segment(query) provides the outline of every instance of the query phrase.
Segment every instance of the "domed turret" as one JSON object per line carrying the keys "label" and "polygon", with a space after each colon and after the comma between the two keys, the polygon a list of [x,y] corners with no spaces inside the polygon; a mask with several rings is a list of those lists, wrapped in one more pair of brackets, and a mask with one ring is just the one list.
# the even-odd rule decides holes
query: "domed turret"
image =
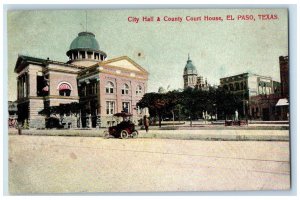
{"label": "domed turret", "polygon": [[187,64],[185,66],[184,71],[184,75],[191,75],[193,74],[197,75],[197,71],[195,66],[193,64],[191,59],[190,61],[190,57],[188,57]]}
{"label": "domed turret", "polygon": [[78,35],[71,43],[69,51],[66,53],[69,58],[68,64],[69,63],[71,63],[75,65],[88,66],[95,64],[97,62],[103,61],[107,57],[106,53],[100,50],[99,44],[97,40],[96,39],[94,34],[90,32],[82,32],[78,34]]}
{"label": "domed turret", "polygon": [[159,86],[158,93],[162,93],[160,94],[165,93],[166,93],[166,90],[161,86],[160,88]]}
{"label": "domed turret", "polygon": [[188,88],[189,87],[194,88],[196,86],[197,82],[197,78],[198,74],[196,68],[193,64],[191,58],[190,60],[190,56],[188,56],[188,59],[184,69],[183,77],[184,81],[184,89]]}
{"label": "domed turret", "polygon": [[79,49],[84,49],[99,50],[99,45],[96,39],[94,34],[90,32],[80,32],[77,37],[73,40],[70,46],[70,50]]}

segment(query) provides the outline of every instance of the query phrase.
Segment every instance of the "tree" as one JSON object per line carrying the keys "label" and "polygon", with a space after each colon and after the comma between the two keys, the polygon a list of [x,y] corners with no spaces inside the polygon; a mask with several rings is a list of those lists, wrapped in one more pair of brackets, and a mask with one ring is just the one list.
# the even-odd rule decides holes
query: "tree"
{"label": "tree", "polygon": [[38,112],[41,116],[42,115],[49,117],[52,115],[56,116],[59,115],[73,115],[78,116],[78,113],[79,115],[81,109],[81,105],[80,104],[76,102],[73,102],[69,104],[61,104],[58,106],[50,106],[46,107],[42,110]]}
{"label": "tree", "polygon": [[218,88],[216,92],[216,103],[218,112],[223,114],[223,117],[226,119],[230,116],[234,115],[235,110],[240,110],[241,102],[242,102],[240,97],[237,95],[225,90],[222,88]]}
{"label": "tree", "polygon": [[161,127],[162,116],[167,113],[172,112],[176,105],[180,95],[181,94],[177,91],[170,91],[172,92],[162,93],[146,93],[143,97],[137,104],[137,106],[141,108],[146,108],[146,106],[149,110],[149,114],[152,116],[158,116],[159,122],[159,127]]}
{"label": "tree", "polygon": [[[151,116],[158,116],[159,120],[159,125],[161,128],[161,123],[163,116],[167,116],[172,114],[173,120],[175,117],[175,109],[180,110],[180,114],[184,117],[190,120],[190,124],[192,127],[192,120],[202,118],[203,112],[207,112],[211,115],[219,113],[219,117],[227,119],[226,118],[234,114],[235,110],[241,110],[241,98],[237,95],[225,90],[222,88],[215,88],[211,87],[208,91],[206,91],[199,89],[188,88],[181,92],[176,90],[165,93],[146,93],[143,97],[136,105],[142,108],[148,107]],[[179,110],[178,113],[179,116]]]}
{"label": "tree", "polygon": [[[46,107],[42,110],[38,112],[41,115],[46,116],[48,120],[52,120],[56,121],[56,125],[54,126],[57,126],[63,122],[65,114],[66,115],[73,115],[77,117],[79,114],[81,109],[81,105],[80,104],[76,102],[71,102],[73,103],[65,104],[61,104],[58,106],[50,106]],[[54,115],[56,117],[52,118],[54,117],[50,117]]]}
{"label": "tree", "polygon": [[211,101],[208,92],[200,89],[187,88],[182,92],[182,96],[180,104],[181,104],[183,108],[183,112],[190,121],[190,126],[192,126],[192,120],[199,119],[204,111],[209,111],[207,110],[211,107],[210,103]]}

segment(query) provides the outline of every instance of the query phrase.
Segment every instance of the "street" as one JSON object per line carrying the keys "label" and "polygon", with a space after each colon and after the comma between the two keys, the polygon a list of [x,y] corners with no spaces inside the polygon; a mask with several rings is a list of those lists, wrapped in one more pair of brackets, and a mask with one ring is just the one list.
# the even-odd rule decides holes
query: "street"
{"label": "street", "polygon": [[126,192],[199,191],[242,190],[287,190],[290,186],[289,142],[273,141],[211,141],[143,138],[133,139],[106,139],[99,137],[37,136],[9,135],[9,190],[11,194],[37,193],[92,192]]}

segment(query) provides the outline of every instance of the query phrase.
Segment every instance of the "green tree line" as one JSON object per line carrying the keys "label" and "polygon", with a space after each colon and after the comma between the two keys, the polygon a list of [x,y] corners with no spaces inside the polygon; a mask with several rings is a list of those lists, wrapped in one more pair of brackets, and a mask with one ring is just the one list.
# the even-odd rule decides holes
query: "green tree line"
{"label": "green tree line", "polygon": [[159,122],[159,126],[161,126],[161,121],[166,118],[169,119],[173,118],[173,120],[190,120],[192,124],[192,120],[203,119],[203,113],[213,116],[217,116],[218,119],[232,119],[234,114],[237,109],[240,114],[243,110],[243,104],[241,96],[237,95],[225,90],[221,87],[217,88],[210,87],[208,91],[199,89],[188,88],[182,91],[175,90],[164,93],[146,93],[143,97],[137,104],[140,108],[148,108],[151,117],[157,117]]}

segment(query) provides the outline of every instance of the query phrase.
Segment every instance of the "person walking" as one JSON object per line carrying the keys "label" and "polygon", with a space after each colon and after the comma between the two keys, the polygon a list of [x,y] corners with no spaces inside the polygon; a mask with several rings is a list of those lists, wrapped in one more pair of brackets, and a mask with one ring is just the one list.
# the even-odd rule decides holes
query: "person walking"
{"label": "person walking", "polygon": [[144,126],[147,133],[148,132],[149,126],[149,120],[145,114],[143,121],[144,122]]}

